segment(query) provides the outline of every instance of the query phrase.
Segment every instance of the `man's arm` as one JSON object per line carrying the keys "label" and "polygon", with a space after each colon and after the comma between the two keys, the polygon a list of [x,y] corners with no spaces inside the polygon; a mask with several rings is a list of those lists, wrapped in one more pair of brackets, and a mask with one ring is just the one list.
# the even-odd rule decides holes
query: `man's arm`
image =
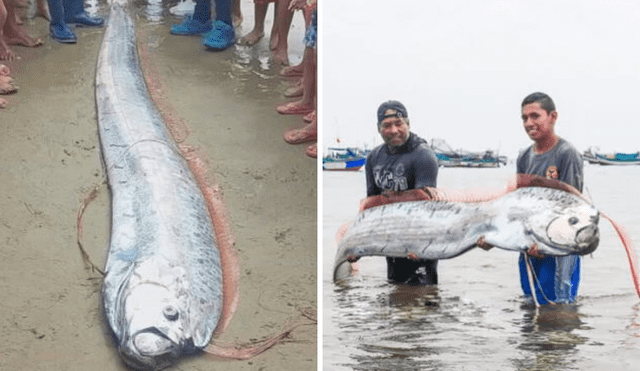
{"label": "man's arm", "polygon": [[559,180],[563,182],[571,185],[581,192],[583,191],[583,182],[584,178],[583,167],[583,159],[580,153],[573,149],[566,151],[563,155],[563,168],[559,169],[560,173]]}
{"label": "man's arm", "polygon": [[372,166],[373,161],[371,152],[367,157],[365,164],[365,173],[366,181],[367,197],[368,197],[381,193],[377,191],[377,187],[375,184],[375,180],[373,175]]}
{"label": "man's arm", "polygon": [[438,163],[437,158],[432,150],[429,149],[426,144],[422,144],[418,149],[418,154],[416,157],[414,165],[415,184],[415,188],[418,189],[426,187],[437,187]]}

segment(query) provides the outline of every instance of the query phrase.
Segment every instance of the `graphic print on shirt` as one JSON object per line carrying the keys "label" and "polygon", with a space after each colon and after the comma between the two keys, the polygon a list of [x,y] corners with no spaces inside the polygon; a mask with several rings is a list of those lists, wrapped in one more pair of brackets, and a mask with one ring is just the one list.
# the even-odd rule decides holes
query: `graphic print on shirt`
{"label": "graphic print on shirt", "polygon": [[551,179],[558,179],[560,174],[558,168],[555,166],[550,166],[546,168],[545,174],[546,178]]}
{"label": "graphic print on shirt", "polygon": [[391,168],[379,166],[374,167],[373,172],[375,183],[380,189],[387,191],[402,191],[408,189],[408,182],[406,176],[405,168],[403,164],[398,164]]}

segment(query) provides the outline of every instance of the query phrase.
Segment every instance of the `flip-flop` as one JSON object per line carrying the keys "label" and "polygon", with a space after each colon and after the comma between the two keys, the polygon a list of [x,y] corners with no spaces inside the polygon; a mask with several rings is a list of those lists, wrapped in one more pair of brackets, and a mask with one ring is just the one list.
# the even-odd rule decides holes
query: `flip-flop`
{"label": "flip-flop", "polygon": [[303,71],[299,70],[300,66],[290,66],[283,68],[280,73],[281,76],[288,77],[299,77],[303,76]]}
{"label": "flip-flop", "polygon": [[317,139],[317,131],[307,130],[306,127],[296,129],[291,129],[284,133],[283,137],[286,142],[290,144],[298,144],[313,141]]}
{"label": "flip-flop", "polygon": [[311,112],[303,117],[303,121],[309,123],[314,122],[312,121],[316,120],[317,115],[317,111],[315,110]]}
{"label": "flip-flop", "polygon": [[286,90],[284,94],[285,97],[293,98],[294,97],[299,97],[303,95],[303,93],[304,87],[301,85],[297,85]]}
{"label": "flip-flop", "polygon": [[8,76],[10,73],[10,68],[5,65],[0,63],[0,76]]}
{"label": "flip-flop", "polygon": [[317,158],[317,143],[312,145],[311,145],[305,149],[305,155],[309,156],[307,157]]}
{"label": "flip-flop", "polygon": [[296,102],[291,102],[285,104],[279,105],[276,109],[278,113],[283,114],[306,114],[313,111],[315,109],[310,106],[301,105]]}

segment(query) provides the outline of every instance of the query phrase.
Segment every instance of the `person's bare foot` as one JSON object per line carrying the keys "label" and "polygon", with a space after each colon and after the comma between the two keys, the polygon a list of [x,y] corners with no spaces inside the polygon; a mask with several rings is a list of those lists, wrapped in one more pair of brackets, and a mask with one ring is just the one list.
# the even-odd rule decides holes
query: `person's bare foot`
{"label": "person's bare foot", "polygon": [[301,114],[303,115],[313,111],[315,108],[307,103],[300,101],[295,101],[284,104],[279,105],[276,109],[278,113],[283,114]]}
{"label": "person's bare foot", "polygon": [[44,44],[41,38],[33,38],[28,35],[24,32],[23,34],[15,36],[15,37],[7,39],[8,44],[29,47],[35,47],[40,46]]}
{"label": "person's bare foot", "polygon": [[298,84],[288,89],[284,92],[284,96],[287,97],[293,98],[294,97],[299,97],[303,95],[304,87],[301,83]]}
{"label": "person's bare foot", "polygon": [[288,54],[286,46],[282,47],[278,46],[279,47],[275,49],[272,54],[272,60],[277,63],[281,65],[287,66],[289,63],[288,58]]}
{"label": "person's bare foot", "polygon": [[293,129],[289,130],[284,133],[283,138],[287,143],[292,144],[298,144],[317,140],[317,126],[316,122],[312,122],[300,128]]}
{"label": "person's bare foot", "polygon": [[36,13],[36,17],[41,17],[49,21],[51,20],[47,1],[45,0],[36,0],[37,8]]}
{"label": "person's bare foot", "polygon": [[240,42],[243,45],[251,46],[258,42],[260,39],[264,37],[264,32],[259,30],[254,29],[253,31],[243,37]]}
{"label": "person's bare foot", "polygon": [[10,68],[3,64],[0,64],[0,76],[8,76],[10,73]]}
{"label": "person's bare foot", "polygon": [[16,59],[16,55],[15,54],[9,47],[4,39],[5,38],[0,37],[0,60],[12,61]]}
{"label": "person's bare foot", "polygon": [[[317,143],[312,145],[311,145],[305,149],[305,155],[312,158],[317,158]],[[356,270],[358,269],[356,266]]]}
{"label": "person's bare foot", "polygon": [[10,45],[16,45],[30,47],[35,47],[43,45],[43,41],[38,38],[34,38],[28,35],[28,33],[21,28],[14,24],[7,24],[5,27],[5,31],[4,36],[6,43]]}
{"label": "person's bare foot", "polygon": [[[29,47],[34,47],[42,45],[43,41],[40,39],[34,38],[28,35],[28,33],[24,30],[19,25],[12,21],[8,20],[4,28],[4,38],[0,43],[4,42],[4,49],[10,51],[6,53],[14,53],[9,50],[8,45],[17,45]],[[0,55],[2,52],[3,45],[0,44]]]}
{"label": "person's bare foot", "polygon": [[317,110],[315,110],[310,113],[306,115],[303,117],[303,121],[309,123],[318,121],[317,120]]}
{"label": "person's bare foot", "polygon": [[18,87],[14,84],[13,79],[9,76],[0,76],[0,95],[5,95],[14,93],[18,91]]}
{"label": "person's bare foot", "polygon": [[299,77],[303,76],[304,68],[302,64],[297,65],[285,67],[280,71],[280,75],[286,77]]}
{"label": "person's bare foot", "polygon": [[6,108],[8,104],[8,103],[4,98],[0,98],[0,108]]}

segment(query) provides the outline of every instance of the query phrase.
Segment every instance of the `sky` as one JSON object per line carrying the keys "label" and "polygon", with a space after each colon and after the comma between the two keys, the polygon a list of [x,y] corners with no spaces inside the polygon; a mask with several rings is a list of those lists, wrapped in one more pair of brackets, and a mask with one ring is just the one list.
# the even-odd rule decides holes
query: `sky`
{"label": "sky", "polygon": [[401,101],[407,108],[412,131],[430,141],[434,138],[444,139],[452,148],[472,151],[495,150],[511,159],[532,143],[524,131],[520,117],[520,103],[525,96],[536,91],[546,92],[555,101],[558,114],[556,133],[570,142],[581,152],[593,146],[604,152],[636,152],[640,150],[640,1],[544,0],[493,1],[489,0],[358,0],[338,1],[320,1],[319,88],[322,149],[334,145],[336,138],[341,138],[341,145],[372,147],[382,143],[376,124],[376,111],[381,102],[392,99]]}

